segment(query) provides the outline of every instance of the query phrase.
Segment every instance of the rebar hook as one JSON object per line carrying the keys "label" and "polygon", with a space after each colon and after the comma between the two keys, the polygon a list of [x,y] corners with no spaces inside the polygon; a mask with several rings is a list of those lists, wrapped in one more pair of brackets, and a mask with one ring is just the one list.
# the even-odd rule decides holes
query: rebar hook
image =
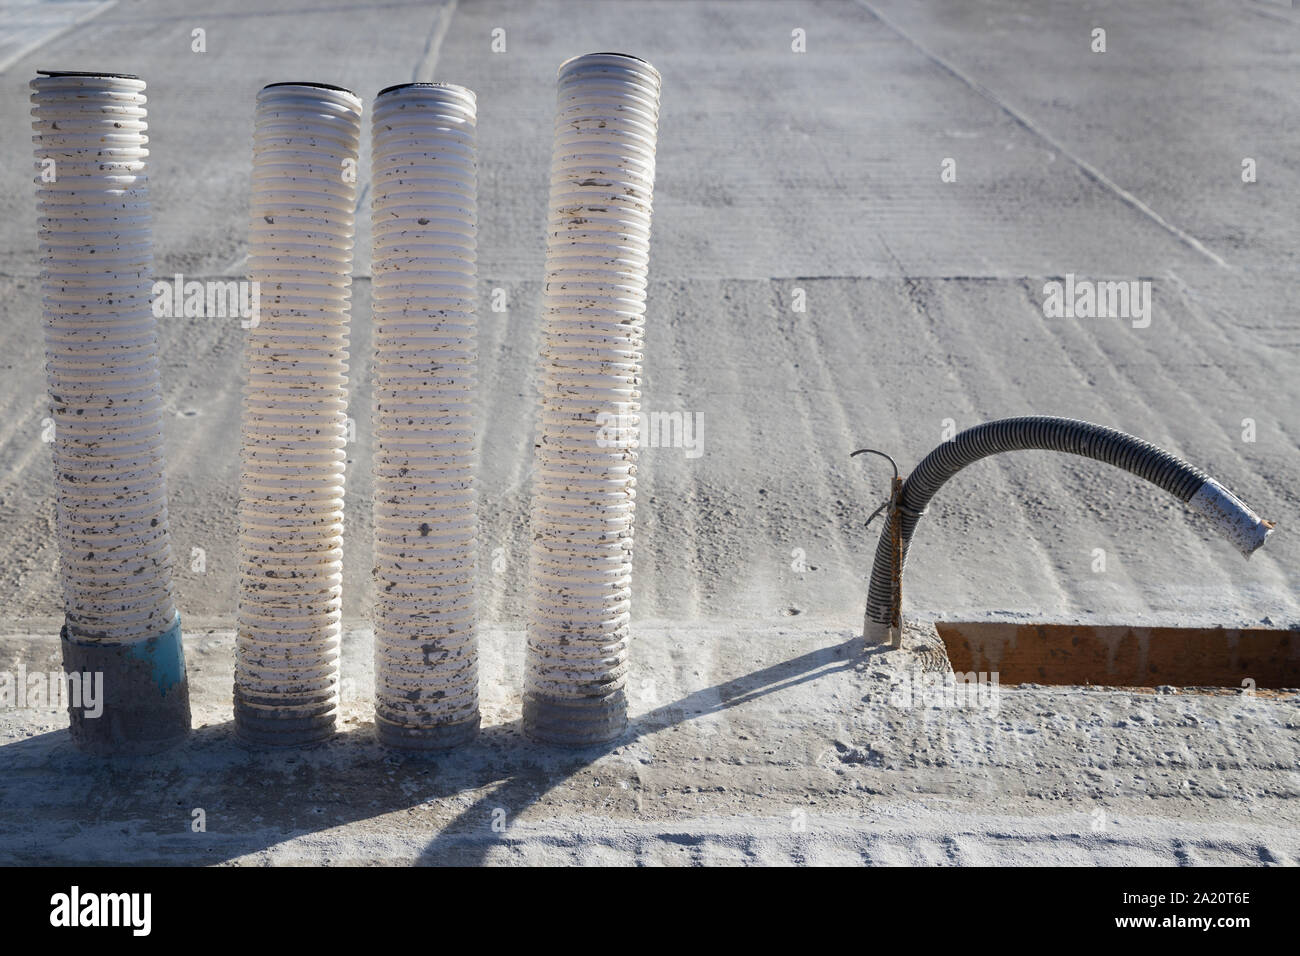
{"label": "rebar hook", "polygon": [[884,452],[873,448],[862,448],[851,453],[850,458],[866,453],[875,454],[887,460],[893,468],[893,480],[891,484],[891,493],[888,499],[884,502],[872,513],[864,524],[864,528],[869,527],[872,521],[885,510],[895,503],[899,484],[899,470],[896,462],[891,456]]}
{"label": "rebar hook", "polygon": [[[904,481],[900,477],[897,464],[891,455],[877,449],[865,448],[852,452],[850,458],[865,453],[875,454],[889,461],[893,469],[889,496],[868,518],[863,528],[869,527],[872,521],[883,512],[888,512],[888,532],[891,538],[891,573],[890,644],[895,647],[901,646],[901,580],[903,557],[903,542],[901,530],[902,515],[909,512],[901,503]],[[864,636],[869,627],[864,618]]]}

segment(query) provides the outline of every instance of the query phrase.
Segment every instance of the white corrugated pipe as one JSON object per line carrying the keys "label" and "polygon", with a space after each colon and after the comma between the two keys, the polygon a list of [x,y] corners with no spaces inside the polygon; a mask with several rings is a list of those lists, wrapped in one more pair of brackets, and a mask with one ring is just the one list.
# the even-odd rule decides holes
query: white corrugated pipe
{"label": "white corrugated pipe", "polygon": [[471,90],[448,84],[413,83],[387,88],[375,99],[373,117],[373,300],[375,355],[374,455],[376,719],[379,740],[390,747],[418,750],[444,750],[474,737],[479,727],[475,577],[476,539],[473,389],[476,366],[476,102]]}
{"label": "white corrugated pipe", "polygon": [[146,171],[146,83],[134,76],[45,71],[30,83],[36,160],[47,376],[55,426],[53,449],[61,575],[67,615],[62,633],[64,669],[68,674],[102,674],[102,711],[84,696],[70,695],[71,731],[78,746],[96,753],[138,753],[156,751],[185,737],[191,720],[178,616],[173,600],[156,321],[151,306],[153,260]]}
{"label": "white corrugated pipe", "polygon": [[525,731],[540,741],[578,746],[615,739],[627,725],[626,682],[640,376],[660,85],[659,73],[643,59],[601,52],[572,59],[560,66],[550,189],[540,407],[531,524],[532,539],[524,718]]}
{"label": "white corrugated pipe", "polygon": [[247,384],[244,395],[240,508],[240,591],[235,686],[236,732],[247,742],[274,745],[304,744],[333,734],[338,706],[349,308],[362,102],[351,91],[323,84],[279,82],[259,91],[255,120],[249,263],[251,279],[259,284],[260,308],[246,341]]}

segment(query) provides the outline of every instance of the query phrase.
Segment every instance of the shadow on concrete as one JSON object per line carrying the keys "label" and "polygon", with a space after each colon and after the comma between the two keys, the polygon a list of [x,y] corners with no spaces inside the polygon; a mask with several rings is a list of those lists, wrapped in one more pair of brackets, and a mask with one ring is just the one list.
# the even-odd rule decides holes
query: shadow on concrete
{"label": "shadow on concrete", "polygon": [[483,863],[491,849],[510,837],[508,830],[499,833],[490,829],[495,809],[507,809],[511,819],[519,816],[560,784],[608,754],[640,738],[669,727],[730,709],[761,697],[847,669],[890,649],[879,645],[854,654],[862,645],[861,637],[852,633],[842,644],[822,648],[690,694],[684,698],[641,715],[631,721],[627,732],[618,739],[597,747],[559,751],[527,741],[518,722],[486,729],[485,735],[502,735],[525,741],[527,747],[565,755],[565,773],[544,775],[526,771],[516,772],[504,778],[498,787],[470,806],[440,830],[416,861],[426,865],[477,865]]}
{"label": "shadow on concrete", "polygon": [[[723,711],[855,665],[884,649],[855,653],[861,639],[854,634],[844,641],[706,688],[635,718],[622,738],[600,747],[569,751],[536,744],[524,737],[519,721],[485,727],[476,740],[452,752],[433,756],[392,754],[378,745],[370,721],[312,747],[282,751],[249,749],[235,738],[233,721],[197,728],[183,746],[156,756],[105,759],[82,754],[64,729],[0,746],[0,862],[7,864],[213,864],[260,852],[285,841],[401,811],[416,814],[421,805],[491,788],[439,830],[417,859],[419,863],[474,865],[509,835],[492,830],[494,808],[507,808],[511,820],[605,755],[655,732]],[[206,831],[193,832],[194,811],[202,809]],[[384,859],[382,840],[376,840],[376,860]]]}

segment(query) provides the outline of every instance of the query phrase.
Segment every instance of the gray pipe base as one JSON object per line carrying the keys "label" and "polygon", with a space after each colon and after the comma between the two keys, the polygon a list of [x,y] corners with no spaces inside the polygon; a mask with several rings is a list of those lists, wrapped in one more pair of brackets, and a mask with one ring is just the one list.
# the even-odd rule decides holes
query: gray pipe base
{"label": "gray pipe base", "polygon": [[480,718],[477,714],[470,720],[454,724],[417,728],[403,726],[390,721],[376,713],[376,731],[379,742],[385,747],[398,750],[417,752],[438,752],[451,750],[476,738],[480,728]]}
{"label": "gray pipe base", "polygon": [[543,743],[576,748],[606,743],[619,738],[627,728],[627,705],[625,692],[620,690],[612,695],[588,698],[557,698],[526,694],[523,704],[523,727],[526,734],[534,740]]}
{"label": "gray pipe base", "polygon": [[287,714],[268,706],[256,706],[253,702],[242,700],[238,686],[235,690],[234,711],[236,736],[243,743],[258,747],[274,748],[303,746],[325,740],[335,735],[338,707],[337,698],[333,695],[321,701],[313,713],[303,714],[299,706]]}
{"label": "gray pipe base", "polygon": [[155,754],[183,742],[191,730],[191,715],[179,613],[172,627],[160,636],[127,644],[73,639],[66,623],[61,632],[63,668],[67,675],[102,675],[101,700],[88,707],[85,695],[69,693],[70,733],[75,744],[85,752],[103,756]]}
{"label": "gray pipe base", "polygon": [[897,648],[901,647],[902,641],[901,628],[894,628],[887,624],[874,621],[869,617],[864,615],[864,642],[867,647],[882,645]]}

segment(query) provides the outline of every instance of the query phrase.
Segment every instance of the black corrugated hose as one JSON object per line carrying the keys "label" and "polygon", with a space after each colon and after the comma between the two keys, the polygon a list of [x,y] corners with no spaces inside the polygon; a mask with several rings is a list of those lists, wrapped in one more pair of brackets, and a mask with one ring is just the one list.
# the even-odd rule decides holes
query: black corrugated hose
{"label": "black corrugated hose", "polygon": [[1263,520],[1219,483],[1195,467],[1155,445],[1115,429],[1078,420],[1048,416],[1029,416],[992,421],[963,431],[928,454],[902,484],[897,496],[885,509],[886,525],[879,540],[870,581],[864,627],[867,643],[901,643],[896,595],[911,538],[929,502],[948,479],[975,461],[1001,452],[1023,450],[1051,450],[1083,456],[1117,466],[1154,484],[1210,518],[1217,529],[1247,557],[1262,544],[1274,525]]}

